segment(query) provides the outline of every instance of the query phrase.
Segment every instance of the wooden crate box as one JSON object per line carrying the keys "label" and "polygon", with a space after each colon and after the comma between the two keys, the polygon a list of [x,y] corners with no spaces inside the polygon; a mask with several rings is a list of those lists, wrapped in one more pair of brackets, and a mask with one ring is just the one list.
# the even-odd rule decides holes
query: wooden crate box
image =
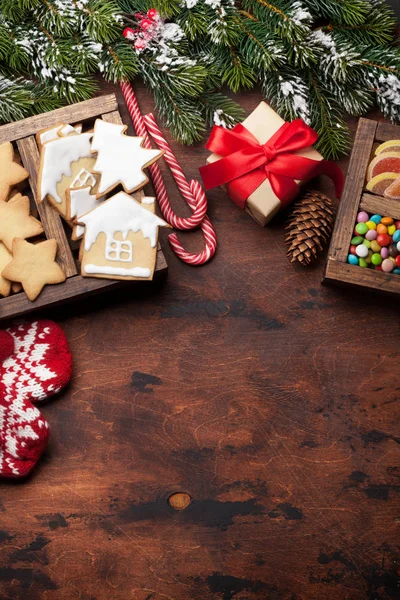
{"label": "wooden crate box", "polygon": [[336,221],[330,245],[325,273],[323,279],[323,283],[339,283],[360,286],[391,293],[400,293],[400,275],[378,271],[349,264],[347,259],[358,212],[364,210],[369,213],[392,217],[396,220],[400,220],[400,202],[365,192],[365,184],[367,168],[373,156],[375,147],[383,142],[394,139],[400,139],[400,127],[367,119],[360,118],[350,161],[342,198],[340,202]]}
{"label": "wooden crate box", "polygon": [[[71,246],[70,235],[66,233],[62,220],[58,212],[46,201],[39,203],[36,194],[39,163],[39,153],[35,137],[36,132],[62,122],[68,123],[72,125],[83,122],[86,130],[92,125],[97,117],[112,123],[121,124],[122,120],[118,108],[117,100],[115,94],[110,94],[68,106],[0,127],[0,143],[8,141],[15,143],[20,155],[22,164],[29,173],[30,192],[23,191],[30,195],[43,226],[46,238],[56,238],[58,245],[57,261],[65,272],[67,279],[64,283],[46,286],[34,302],[30,302],[23,291],[5,298],[0,298],[0,319],[13,317],[33,311],[39,308],[51,306],[126,284],[125,282],[94,278],[84,278],[79,275],[79,266]],[[160,246],[158,246],[155,276],[167,271],[167,264]],[[145,194],[141,191],[131,195],[139,201]]]}

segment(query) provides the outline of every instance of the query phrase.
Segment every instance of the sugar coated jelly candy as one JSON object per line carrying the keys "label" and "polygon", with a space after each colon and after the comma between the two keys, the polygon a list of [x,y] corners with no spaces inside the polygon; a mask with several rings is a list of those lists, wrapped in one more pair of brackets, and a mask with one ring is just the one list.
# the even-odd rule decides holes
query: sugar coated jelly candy
{"label": "sugar coated jelly candy", "polygon": [[351,254],[349,254],[348,257],[348,262],[352,265],[357,265],[359,264],[359,260],[358,260],[357,256],[355,256]]}
{"label": "sugar coated jelly candy", "polygon": [[380,223],[382,218],[381,215],[376,214],[371,217],[370,216],[370,220],[376,223],[377,224],[379,224]]}

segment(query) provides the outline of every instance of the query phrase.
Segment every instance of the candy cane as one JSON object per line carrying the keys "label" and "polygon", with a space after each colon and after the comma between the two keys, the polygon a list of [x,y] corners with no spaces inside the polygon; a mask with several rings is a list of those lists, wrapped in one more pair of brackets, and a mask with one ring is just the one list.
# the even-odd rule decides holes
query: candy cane
{"label": "candy cane", "polygon": [[[192,215],[186,218],[178,217],[174,212],[170,204],[167,192],[159,165],[155,163],[149,167],[149,169],[161,211],[165,220],[175,228],[182,230],[187,230],[195,228],[201,223],[205,216],[207,209],[207,201],[205,195],[201,202],[194,206]],[[145,122],[138,105],[137,100],[132,87],[130,83],[122,82],[120,85],[122,91],[137,135],[144,138],[143,146],[147,148],[152,148],[150,139],[148,135]],[[192,198],[191,191],[185,177],[169,147],[168,147],[170,156],[172,156],[178,179],[173,174],[179,188],[184,198],[188,203],[188,197]]]}
{"label": "candy cane", "polygon": [[[175,253],[183,261],[192,265],[202,265],[212,258],[216,251],[217,245],[216,233],[207,214],[200,225],[205,241],[206,248],[201,253],[195,254],[190,253],[185,250],[180,243],[176,234],[176,233],[169,235],[169,241]],[[190,181],[190,187],[196,202],[200,202],[204,191],[200,184],[195,180]],[[188,202],[192,209],[193,208],[192,204]]]}
{"label": "candy cane", "polygon": [[162,134],[155,120],[154,115],[150,113],[144,116],[144,121],[148,131],[151,135],[159,147],[165,151],[164,157],[183,196],[192,210],[195,211],[196,207],[203,206],[205,210],[203,219],[201,223],[201,228],[205,241],[206,248],[200,254],[193,254],[186,251],[180,243],[176,234],[170,234],[169,239],[170,243],[177,256],[186,263],[194,265],[201,265],[208,261],[215,253],[217,245],[216,233],[209,219],[206,214],[207,206],[207,201],[205,193],[202,187],[198,181],[192,179],[189,184],[184,174],[171,149]]}

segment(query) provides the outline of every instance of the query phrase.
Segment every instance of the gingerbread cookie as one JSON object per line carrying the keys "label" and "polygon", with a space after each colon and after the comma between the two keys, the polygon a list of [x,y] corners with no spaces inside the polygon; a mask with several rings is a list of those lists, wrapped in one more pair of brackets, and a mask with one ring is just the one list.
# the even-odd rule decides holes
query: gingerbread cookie
{"label": "gingerbread cookie", "polygon": [[38,145],[39,151],[46,142],[57,139],[60,136],[65,136],[74,133],[80,134],[82,131],[82,124],[74,126],[64,123],[60,123],[56,125],[49,128],[43,129],[38,132],[35,137]]}
{"label": "gingerbread cookie", "polygon": [[12,258],[11,254],[4,245],[4,244],[0,242],[0,294],[5,297],[9,296],[11,289],[11,281],[3,277],[2,274],[3,269],[11,262]]}
{"label": "gingerbread cookie", "polygon": [[12,145],[10,142],[6,142],[0,145],[0,201],[7,201],[10,191],[12,187],[28,178],[29,174],[21,165],[14,161],[14,150]]}
{"label": "gingerbread cookie", "polygon": [[123,135],[128,126],[109,123],[100,119],[96,119],[91,149],[98,154],[96,162],[92,170],[102,175],[97,193],[98,198],[110,191],[120,183],[128,194],[142,187],[149,181],[143,169],[158,160],[165,152],[157,149],[148,149],[143,147],[144,138]]}
{"label": "gingerbread cookie", "polygon": [[43,233],[43,228],[40,222],[30,215],[30,202],[28,197],[24,196],[15,196],[8,202],[0,202],[0,239],[9,251],[12,251],[12,243],[15,236],[23,239],[33,237]]}
{"label": "gingerbread cookie", "polygon": [[83,169],[90,173],[95,162],[95,157],[92,156],[90,148],[90,141],[93,133],[83,133],[78,135],[71,135],[47,142],[43,146],[39,171],[37,196],[40,203],[46,197],[57,210],[65,217],[66,213],[66,190],[76,184],[76,178]]}
{"label": "gingerbread cookie", "polygon": [[[97,199],[96,194],[91,193],[92,188],[89,186],[78,188],[75,189],[71,188],[67,191],[67,219],[75,222],[79,221],[79,218],[97,207],[101,201]],[[72,240],[76,240],[81,238],[84,232],[84,226],[75,224],[73,228]]]}
{"label": "gingerbread cookie", "polygon": [[143,198],[141,204],[123,192],[119,192],[84,216],[79,218],[79,223],[85,225],[81,254],[81,273],[84,277],[91,276],[110,279],[133,280],[152,280],[156,260],[158,227],[169,227],[169,225],[155,214],[155,207],[154,198]]}
{"label": "gingerbread cookie", "polygon": [[14,238],[12,248],[13,258],[2,271],[2,276],[14,282],[20,282],[26,294],[32,302],[36,299],[46,284],[55,284],[63,282],[67,279],[60,266],[55,261],[57,250],[57,244],[56,240],[52,239],[36,244],[32,244],[20,238]]}

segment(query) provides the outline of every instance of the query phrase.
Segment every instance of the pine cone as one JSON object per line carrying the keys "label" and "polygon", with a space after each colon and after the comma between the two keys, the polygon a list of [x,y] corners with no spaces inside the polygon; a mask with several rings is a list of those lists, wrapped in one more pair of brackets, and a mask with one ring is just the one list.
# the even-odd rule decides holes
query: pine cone
{"label": "pine cone", "polygon": [[292,262],[299,262],[302,266],[306,266],[313,262],[329,240],[333,228],[335,211],[334,205],[330,199],[322,193],[313,190],[306,193],[302,198],[297,201],[291,214],[286,229],[285,242],[289,247],[287,255]]}

